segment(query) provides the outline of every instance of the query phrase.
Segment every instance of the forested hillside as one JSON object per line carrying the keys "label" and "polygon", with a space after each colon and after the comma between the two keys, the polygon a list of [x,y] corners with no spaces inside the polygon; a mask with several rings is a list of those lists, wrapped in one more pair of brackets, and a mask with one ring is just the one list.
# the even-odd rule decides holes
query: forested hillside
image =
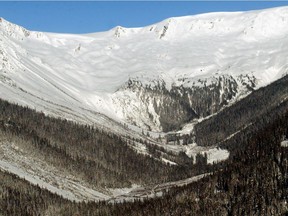
{"label": "forested hillside", "polygon": [[[38,113],[26,107],[23,107],[0,100],[0,121],[1,139],[10,145],[15,144],[21,149],[26,150],[47,163],[77,177],[96,188],[102,188],[129,187],[132,183],[137,184],[153,184],[186,178],[209,171],[212,166],[207,166],[199,161],[195,164],[192,159],[185,154],[165,153],[166,157],[170,157],[178,163],[178,166],[167,164],[160,160],[160,156],[165,150],[142,140],[138,140],[128,137],[122,137],[90,126],[80,125],[66,120],[53,118],[46,116],[42,113]],[[131,146],[134,143],[146,143],[148,154],[138,154]]]}
{"label": "forested hillside", "polygon": [[[225,108],[219,115],[215,115],[199,124],[196,133],[207,127],[218,133],[205,134],[208,141],[217,135],[226,136],[236,129],[227,129],[230,122],[237,121],[228,115],[243,116],[242,129],[233,135],[219,142],[219,147],[228,149],[231,157],[226,161],[213,166],[206,165],[205,157],[200,160],[196,164],[184,154],[170,156],[178,159],[179,166],[168,165],[159,160],[159,153],[164,150],[142,141],[109,133],[90,126],[80,125],[69,121],[52,118],[36,112],[28,108],[16,105],[0,100],[0,118],[1,140],[10,143],[17,143],[18,147],[25,149],[47,162],[77,177],[96,188],[129,186],[133,183],[152,184],[188,177],[201,173],[211,173],[207,177],[186,186],[163,191],[163,196],[147,200],[119,203],[99,202],[77,203],[69,201],[44,189],[29,183],[12,174],[1,171],[0,198],[0,207],[2,215],[126,215],[252,215],[281,215],[287,211],[288,181],[288,148],[281,146],[281,142],[288,139],[288,118],[287,83],[287,76],[263,89],[255,91],[235,105]],[[148,151],[153,157],[147,155],[139,154],[130,147],[131,142],[142,142],[146,144]],[[217,130],[212,127],[218,123]]]}
{"label": "forested hillside", "polygon": [[[281,147],[281,141],[288,138],[288,113],[286,109],[285,115],[280,115],[275,119],[267,124],[264,128],[249,136],[245,136],[241,142],[241,147],[223,170],[215,172],[206,178],[185,187],[179,188],[169,192],[164,197],[142,202],[131,203],[123,205],[118,205],[112,208],[113,215],[125,215],[128,211],[130,215],[216,215],[282,215],[287,213],[287,209],[288,189],[287,185],[288,177],[288,151],[287,147]],[[111,211],[108,206],[100,215],[111,215]]]}
{"label": "forested hillside", "polygon": [[267,122],[263,119],[267,124],[262,128],[249,134],[242,134],[241,142],[232,159],[227,162],[227,166],[220,170],[215,170],[212,174],[199,181],[183,187],[174,189],[169,191],[162,197],[141,201],[136,201],[128,203],[109,204],[105,202],[97,203],[75,203],[69,202],[46,191],[31,185],[13,175],[1,172],[1,181],[0,188],[1,192],[0,201],[0,208],[3,215],[110,215],[202,215],[281,215],[287,213],[288,186],[287,188],[288,176],[288,151],[287,147],[282,147],[281,142],[288,139],[288,110],[284,114],[274,115],[276,118]]}
{"label": "forested hillside", "polygon": [[[253,92],[249,95],[243,99],[236,103],[226,108],[221,111],[216,115],[203,121],[195,126],[196,142],[199,145],[208,146],[217,144],[232,135],[244,129],[255,122],[260,121],[259,117],[264,116],[268,116],[271,114],[271,110],[276,109],[283,103],[288,100],[288,74],[286,76],[267,86],[259,89]],[[285,105],[283,110],[285,112]]]}

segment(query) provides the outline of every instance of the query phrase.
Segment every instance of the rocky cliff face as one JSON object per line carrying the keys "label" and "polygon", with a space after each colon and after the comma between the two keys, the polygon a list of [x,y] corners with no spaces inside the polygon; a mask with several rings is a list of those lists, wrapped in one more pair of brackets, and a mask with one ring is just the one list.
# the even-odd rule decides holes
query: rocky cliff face
{"label": "rocky cliff face", "polygon": [[229,75],[222,75],[209,78],[205,78],[194,81],[186,79],[178,80],[183,84],[179,85],[172,85],[171,89],[167,89],[165,81],[161,80],[155,80],[150,83],[152,84],[143,84],[135,79],[129,79],[125,86],[118,91],[115,95],[114,100],[115,103],[121,104],[116,112],[121,113],[127,121],[138,126],[146,128],[147,130],[168,131],[179,129],[184,124],[196,118],[200,118],[208,116],[217,112],[231,101],[237,98],[240,87],[242,93],[252,91],[255,86],[255,77],[247,75],[242,75],[235,78]]}

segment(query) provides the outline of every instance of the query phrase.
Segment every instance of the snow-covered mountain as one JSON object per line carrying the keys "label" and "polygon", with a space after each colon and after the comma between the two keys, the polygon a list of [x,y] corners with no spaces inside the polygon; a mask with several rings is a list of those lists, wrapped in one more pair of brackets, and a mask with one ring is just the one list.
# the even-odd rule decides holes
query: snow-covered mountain
{"label": "snow-covered mountain", "polygon": [[132,124],[153,131],[167,131],[175,129],[195,118],[208,116],[218,111],[224,106],[234,101],[255,89],[268,84],[287,74],[288,40],[288,6],[260,11],[204,14],[193,16],[171,18],[156,24],[141,28],[126,28],[118,26],[106,32],[81,35],[47,33],[30,31],[0,18],[0,97],[19,104],[28,106],[52,115],[85,123],[91,123],[113,128],[119,131],[124,130],[118,122]]}

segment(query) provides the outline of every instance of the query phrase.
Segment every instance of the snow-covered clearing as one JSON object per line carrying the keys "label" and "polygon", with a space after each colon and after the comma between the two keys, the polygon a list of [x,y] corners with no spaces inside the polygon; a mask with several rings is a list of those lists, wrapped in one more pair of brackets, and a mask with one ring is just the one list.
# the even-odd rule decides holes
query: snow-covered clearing
{"label": "snow-covered clearing", "polygon": [[[128,201],[132,201],[136,199],[151,198],[158,196],[162,196],[163,195],[163,191],[166,191],[173,187],[180,187],[197,181],[208,175],[210,175],[211,174],[207,173],[205,174],[204,174],[185,179],[177,181],[171,182],[150,186],[143,187],[139,186],[134,186],[134,188],[129,188],[112,190],[112,191],[115,196],[109,200],[111,201],[109,202],[119,202]],[[122,193],[123,191],[127,193]]]}
{"label": "snow-covered clearing", "polygon": [[210,164],[216,163],[224,160],[228,159],[229,155],[229,151],[225,150],[227,149],[222,149],[218,147],[205,147],[199,146],[195,143],[191,144],[190,144],[184,147],[185,148],[185,152],[189,157],[193,157],[194,159],[194,163],[196,160],[196,155],[198,154],[207,155],[207,163]]}
{"label": "snow-covered clearing", "polygon": [[207,154],[207,163],[210,164],[216,163],[227,159],[229,158],[229,151],[225,150],[227,149],[215,148],[211,148],[213,149],[208,149],[210,150],[203,152]]}
{"label": "snow-covered clearing", "polygon": [[172,165],[176,165],[178,164],[174,162],[164,158],[161,158],[162,161],[168,164]]}
{"label": "snow-covered clearing", "polygon": [[[70,200],[77,201],[89,201],[110,200],[111,202],[132,201],[141,198],[158,196],[162,195],[162,191],[170,188],[174,186],[181,186],[201,179],[205,175],[201,175],[179,181],[169,182],[162,184],[144,187],[140,185],[134,185],[130,188],[102,189],[98,191],[91,186],[78,179],[74,176],[69,175],[64,171],[56,168],[44,162],[32,154],[22,149],[14,143],[4,141],[0,141],[0,169],[13,173],[35,185],[37,185]],[[174,162],[161,158],[166,163],[175,164]]]}
{"label": "snow-covered clearing", "polygon": [[30,153],[23,150],[14,144],[5,141],[0,143],[0,168],[7,171],[17,175],[22,178],[34,184],[47,189],[52,192],[64,197],[65,198],[71,200],[79,201],[88,200],[102,200],[110,198],[108,195],[92,189],[91,187],[87,186],[82,182],[78,179],[66,173],[62,170],[60,170],[46,163],[35,157]]}
{"label": "snow-covered clearing", "polygon": [[284,147],[288,147],[288,140],[285,140],[281,142],[281,146]]}

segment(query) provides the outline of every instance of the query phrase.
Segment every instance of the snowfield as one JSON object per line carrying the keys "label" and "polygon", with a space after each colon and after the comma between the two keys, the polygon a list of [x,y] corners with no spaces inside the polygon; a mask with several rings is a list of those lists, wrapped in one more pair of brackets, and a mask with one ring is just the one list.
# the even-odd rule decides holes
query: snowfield
{"label": "snowfield", "polygon": [[[108,116],[114,126],[115,122],[135,123],[140,126],[149,123],[149,117],[140,105],[139,98],[131,91],[123,89],[130,79],[139,81],[144,85],[155,85],[156,81],[162,81],[168,90],[173,86],[179,86],[190,87],[204,84],[198,81],[204,78],[208,79],[222,75],[231,75],[236,78],[241,75],[256,76],[256,88],[266,85],[287,73],[287,63],[286,58],[288,53],[287,42],[288,6],[259,11],[224,13],[212,13],[193,16],[171,18],[156,24],[140,28],[126,28],[119,26],[105,32],[79,35],[33,32],[0,18],[0,97],[7,100],[31,107],[50,115],[62,117],[84,123],[105,125]],[[152,130],[160,130],[159,116],[150,109],[153,120]],[[245,94],[240,82],[238,96]]]}

